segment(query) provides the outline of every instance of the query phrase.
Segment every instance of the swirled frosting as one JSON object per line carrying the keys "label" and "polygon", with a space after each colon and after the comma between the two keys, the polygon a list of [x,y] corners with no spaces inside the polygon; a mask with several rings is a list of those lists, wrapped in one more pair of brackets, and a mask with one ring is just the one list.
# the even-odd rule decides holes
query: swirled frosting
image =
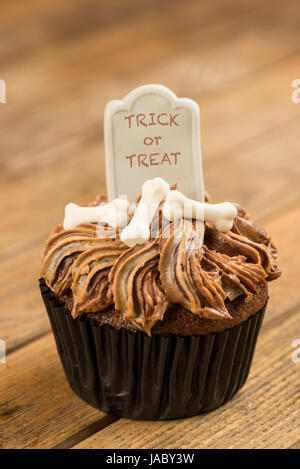
{"label": "swirled frosting", "polygon": [[[59,298],[72,298],[72,314],[74,318],[86,312],[104,312],[107,308],[112,306],[123,314],[123,319],[131,321],[135,328],[144,330],[149,336],[153,327],[159,322],[163,322],[165,313],[173,305],[177,304],[204,320],[227,320],[231,318],[229,304],[240,296],[246,304],[268,282],[281,275],[277,265],[277,252],[268,234],[261,228],[253,224],[244,210],[238,206],[232,229],[225,233],[221,233],[211,224],[196,220],[182,218],[169,222],[163,215],[163,201],[157,210],[151,225],[151,238],[145,244],[129,247],[120,240],[119,232],[104,224],[86,223],[69,230],[64,230],[61,224],[56,227],[45,244],[42,257],[42,276],[48,285]],[[93,205],[105,203],[104,197],[98,197]]]}

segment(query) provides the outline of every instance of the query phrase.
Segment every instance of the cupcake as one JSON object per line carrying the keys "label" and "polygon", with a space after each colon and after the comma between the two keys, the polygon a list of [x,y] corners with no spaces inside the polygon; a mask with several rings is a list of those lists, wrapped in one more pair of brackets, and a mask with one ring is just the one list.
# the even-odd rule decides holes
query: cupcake
{"label": "cupcake", "polygon": [[268,299],[268,283],[281,275],[277,263],[277,251],[266,231],[254,224],[244,210],[236,204],[201,204],[186,198],[175,185],[171,187],[159,177],[143,184],[142,193],[132,207],[118,198],[110,203],[99,195],[90,207],[82,208],[72,204],[67,205],[64,223],[55,227],[43,248],[40,287],[66,376],[73,391],[94,407],[126,418],[158,420],[188,417],[217,408],[232,398],[244,384],[248,375]]}

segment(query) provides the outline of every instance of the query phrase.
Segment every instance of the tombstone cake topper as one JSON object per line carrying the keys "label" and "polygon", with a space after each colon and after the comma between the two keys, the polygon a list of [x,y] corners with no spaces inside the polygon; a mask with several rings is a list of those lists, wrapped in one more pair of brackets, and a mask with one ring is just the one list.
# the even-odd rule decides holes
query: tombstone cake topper
{"label": "tombstone cake topper", "polygon": [[119,196],[126,196],[131,203],[136,199],[137,190],[145,181],[159,176],[163,178],[170,184],[178,183],[178,189],[189,197],[204,202],[204,191],[201,155],[199,105],[194,101],[187,98],[179,98],[169,89],[161,85],[150,84],[134,89],[121,100],[113,100],[108,103],[105,110],[104,121],[105,148],[106,154],[106,178],[108,197],[110,201]]}
{"label": "tombstone cake topper", "polygon": [[[91,207],[81,207],[73,203],[67,204],[65,208],[64,229],[69,230],[83,223],[106,223],[115,228],[121,227],[120,239],[130,247],[147,242],[151,236],[150,229],[153,218],[159,206],[163,202],[163,213],[166,219],[172,221],[178,218],[184,218],[213,223],[220,232],[231,230],[237,211],[231,203],[213,204],[204,204],[204,193],[201,158],[199,119],[199,107],[194,101],[187,98],[179,98],[167,88],[160,85],[146,85],[131,91],[122,101],[112,101],[106,106],[104,123],[106,154],[106,174],[109,203]],[[133,204],[129,207],[129,203],[134,201],[141,187],[141,197],[137,205]],[[178,184],[179,191],[170,188],[174,183]],[[135,205],[135,210],[130,219],[130,212]]]}

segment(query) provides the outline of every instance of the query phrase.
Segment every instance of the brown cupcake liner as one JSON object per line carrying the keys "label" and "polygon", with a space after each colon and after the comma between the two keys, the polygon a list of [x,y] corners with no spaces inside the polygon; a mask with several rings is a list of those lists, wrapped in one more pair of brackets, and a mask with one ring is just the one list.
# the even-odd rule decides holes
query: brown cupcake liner
{"label": "brown cupcake liner", "polygon": [[150,420],[162,420],[189,417],[218,408],[232,398],[244,384],[248,376],[259,331],[263,320],[265,307],[239,325],[221,332],[197,336],[179,336],[171,335],[164,337],[155,334],[151,338],[139,330],[135,335],[124,328],[117,330],[108,325],[100,326],[92,320],[82,317],[74,320],[68,311],[41,279],[40,287],[65,373],[71,387],[76,394],[91,405],[105,412],[110,412],[121,417]]}

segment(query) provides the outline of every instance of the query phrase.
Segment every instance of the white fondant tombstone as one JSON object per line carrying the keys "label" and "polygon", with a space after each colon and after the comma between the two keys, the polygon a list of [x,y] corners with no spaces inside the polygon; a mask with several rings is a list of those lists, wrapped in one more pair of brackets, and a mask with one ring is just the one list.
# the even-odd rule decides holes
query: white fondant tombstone
{"label": "white fondant tombstone", "polygon": [[106,159],[106,175],[108,196],[109,200],[126,195],[129,202],[134,201],[144,182],[158,176],[164,178],[170,185],[178,183],[178,190],[183,192],[186,196],[200,201],[204,201],[204,192],[201,157],[199,108],[196,102],[187,98],[179,98],[167,88],[161,85],[146,85],[135,89],[125,96],[124,100],[115,100],[108,103],[105,110],[104,124]]}

